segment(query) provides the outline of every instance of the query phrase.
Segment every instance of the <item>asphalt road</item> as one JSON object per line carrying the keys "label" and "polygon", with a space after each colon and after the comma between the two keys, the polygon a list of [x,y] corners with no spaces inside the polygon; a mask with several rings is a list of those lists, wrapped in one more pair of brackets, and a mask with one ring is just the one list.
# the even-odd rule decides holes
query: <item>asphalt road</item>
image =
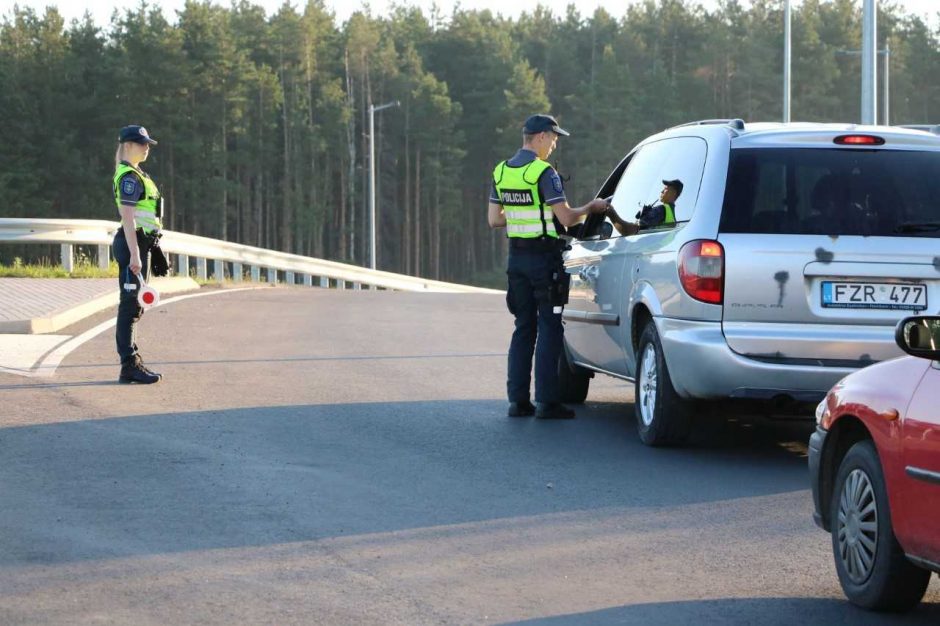
{"label": "asphalt road", "polygon": [[[640,444],[634,428],[631,385],[598,377],[577,420],[556,422],[505,417],[505,355],[512,322],[499,296],[348,292],[280,288],[238,292],[183,301],[145,315],[139,340],[145,358],[166,380],[151,387],[117,386],[112,330],[88,342],[67,357],[49,381],[0,375],[0,623],[267,624],[469,624],[514,622],[554,624],[940,624],[940,582],[935,578],[921,608],[901,618],[865,614],[844,601],[832,563],[829,537],[812,524],[805,455],[810,424],[714,416],[702,419],[695,440],[683,449],[650,449]],[[108,318],[105,314],[67,331],[73,335]]]}

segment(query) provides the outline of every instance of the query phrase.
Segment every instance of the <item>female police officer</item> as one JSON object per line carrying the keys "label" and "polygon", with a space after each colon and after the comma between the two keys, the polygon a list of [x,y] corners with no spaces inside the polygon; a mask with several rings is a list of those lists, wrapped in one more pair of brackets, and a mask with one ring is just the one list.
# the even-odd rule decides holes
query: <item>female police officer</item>
{"label": "female police officer", "polygon": [[156,186],[147,174],[140,169],[140,164],[147,159],[151,145],[157,145],[143,126],[131,125],[121,128],[115,161],[116,169],[113,178],[113,189],[122,224],[114,237],[112,249],[119,268],[120,297],[116,329],[117,350],[121,361],[120,382],[150,384],[158,382],[162,376],[145,367],[138,353],[136,342],[136,326],[143,312],[137,301],[142,276],[147,277],[150,248],[161,228],[162,203]]}

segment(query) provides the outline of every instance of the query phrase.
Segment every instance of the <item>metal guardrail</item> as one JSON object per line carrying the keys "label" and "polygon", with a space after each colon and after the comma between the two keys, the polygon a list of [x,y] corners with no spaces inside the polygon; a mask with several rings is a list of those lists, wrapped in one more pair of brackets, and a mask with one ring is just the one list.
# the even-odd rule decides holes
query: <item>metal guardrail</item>
{"label": "metal guardrail", "polygon": [[[359,289],[363,288],[450,293],[501,293],[500,291],[368,269],[357,266],[281,252],[172,231],[162,231],[161,248],[176,256],[176,274],[190,275],[190,259],[194,259],[197,279],[209,280],[209,260],[212,264],[211,277],[220,282],[226,278],[225,263],[231,263],[229,277],[236,282],[244,280],[246,267],[251,281],[258,282],[264,269],[268,283],[278,283],[278,272],[284,272],[284,283],[312,286]],[[74,267],[74,245],[98,245],[98,266],[106,268],[109,262],[111,241],[120,224],[116,221],[12,218],[0,218],[0,243],[31,243],[60,244],[62,266],[71,273]]]}

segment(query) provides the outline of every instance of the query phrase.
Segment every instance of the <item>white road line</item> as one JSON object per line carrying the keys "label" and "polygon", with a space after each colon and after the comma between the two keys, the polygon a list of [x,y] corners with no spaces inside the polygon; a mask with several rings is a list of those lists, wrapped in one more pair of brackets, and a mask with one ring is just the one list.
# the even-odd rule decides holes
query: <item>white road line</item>
{"label": "white road line", "polygon": [[8,373],[21,375],[29,373],[36,362],[40,361],[46,354],[71,337],[67,335],[19,334],[0,334],[0,373]]}
{"label": "white road line", "polygon": [[[58,366],[67,355],[82,345],[108,329],[116,326],[116,317],[115,317],[92,328],[77,336],[61,344],[49,353],[45,357],[39,365],[29,372],[8,371],[11,373],[28,377],[47,378],[53,376]],[[218,290],[179,296],[161,302],[157,308],[187,299],[249,290],[254,288],[249,287],[243,288]]]}

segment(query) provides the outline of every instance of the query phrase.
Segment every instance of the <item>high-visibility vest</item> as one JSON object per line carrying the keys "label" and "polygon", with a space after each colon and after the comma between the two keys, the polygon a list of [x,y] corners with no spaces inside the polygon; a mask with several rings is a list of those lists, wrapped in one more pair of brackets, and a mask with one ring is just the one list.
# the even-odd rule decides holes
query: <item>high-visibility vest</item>
{"label": "high-visibility vest", "polygon": [[545,205],[538,183],[540,176],[551,166],[547,162],[536,159],[530,163],[517,167],[512,167],[505,161],[498,164],[493,173],[493,178],[499,200],[503,208],[506,219],[508,237],[518,238],[558,237],[551,208]]}
{"label": "high-visibility vest", "polygon": [[145,192],[144,197],[137,202],[135,209],[135,228],[140,227],[148,234],[162,229],[161,214],[161,197],[157,187],[150,177],[142,171],[126,163],[120,163],[116,169],[113,180],[113,188],[118,209],[122,206],[119,187],[121,178],[128,173],[134,173],[143,183]]}
{"label": "high-visibility vest", "polygon": [[668,203],[664,203],[664,224],[675,224],[676,220],[675,221],[674,206]]}

